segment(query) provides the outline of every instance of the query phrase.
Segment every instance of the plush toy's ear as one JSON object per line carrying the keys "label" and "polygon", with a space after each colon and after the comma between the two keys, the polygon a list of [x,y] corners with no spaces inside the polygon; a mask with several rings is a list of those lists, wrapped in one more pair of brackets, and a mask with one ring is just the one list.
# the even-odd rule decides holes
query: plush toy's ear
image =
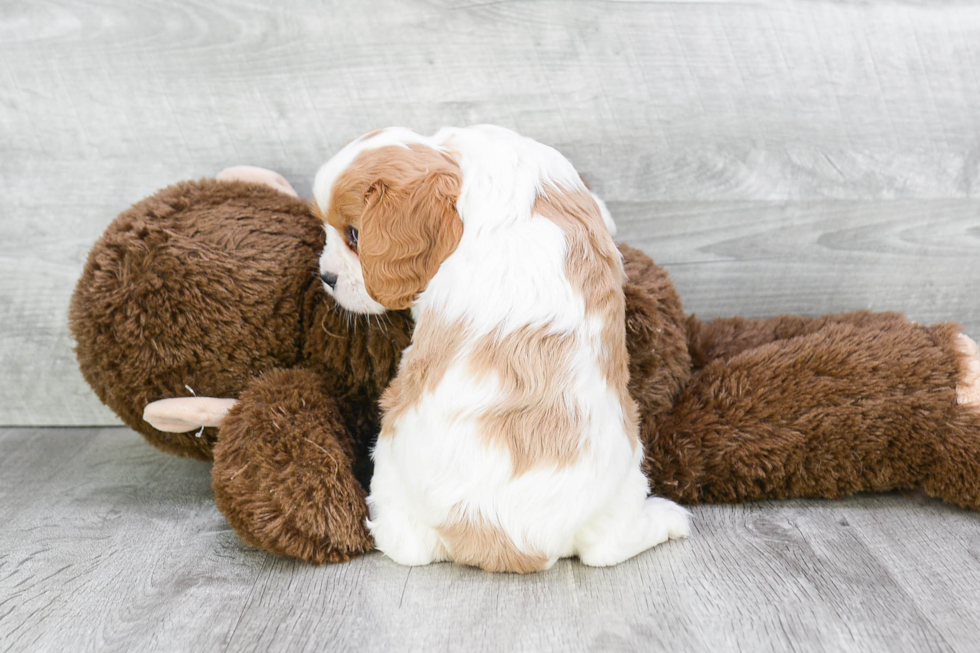
{"label": "plush toy's ear", "polygon": [[460,185],[459,169],[447,166],[445,170],[420,172],[415,178],[405,181],[377,180],[369,188],[360,222],[359,253],[366,289],[373,298],[387,308],[396,310],[410,307],[419,293],[424,289],[441,264],[456,248],[462,236],[463,226],[456,208]]}
{"label": "plush toy's ear", "polygon": [[240,181],[261,184],[295,198],[299,197],[292,185],[280,174],[268,169],[252,166],[243,165],[230,167],[223,170],[216,175],[215,179],[219,181]]}

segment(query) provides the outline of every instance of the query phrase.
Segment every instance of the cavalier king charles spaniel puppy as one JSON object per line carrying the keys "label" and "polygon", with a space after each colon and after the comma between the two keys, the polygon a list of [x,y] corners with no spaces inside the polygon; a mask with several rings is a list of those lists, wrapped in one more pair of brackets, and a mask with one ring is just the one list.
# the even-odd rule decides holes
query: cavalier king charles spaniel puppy
{"label": "cavalier king charles spaniel puppy", "polygon": [[375,131],[351,143],[318,170],[312,207],[325,223],[327,238],[320,264],[324,286],[342,307],[365,314],[410,308],[416,323],[411,345],[404,350],[398,373],[381,399],[382,427],[375,449],[367,525],[379,550],[400,564],[417,565],[450,560],[492,571],[529,572],[547,569],[561,557],[578,556],[586,565],[613,565],[667,540],[689,535],[688,512],[666,499],[647,496],[636,407],[629,394],[623,294],[624,270],[606,208],[588,189],[570,162],[554,149],[500,127],[445,128],[429,138],[399,127]]}

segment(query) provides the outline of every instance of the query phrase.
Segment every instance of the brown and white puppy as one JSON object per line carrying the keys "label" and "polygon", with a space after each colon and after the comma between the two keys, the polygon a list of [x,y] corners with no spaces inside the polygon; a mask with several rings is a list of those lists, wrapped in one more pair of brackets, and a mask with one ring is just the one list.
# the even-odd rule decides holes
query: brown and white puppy
{"label": "brown and white puppy", "polygon": [[314,207],[327,224],[327,243],[320,269],[329,292],[346,308],[367,314],[411,307],[417,323],[411,345],[405,350],[398,374],[383,397],[382,430],[375,450],[368,525],[380,550],[399,563],[417,565],[448,559],[490,570],[526,572],[549,568],[558,558],[576,555],[587,565],[613,565],[670,538],[689,534],[688,513],[671,501],[647,496],[635,406],[628,393],[622,262],[611,236],[608,212],[586,188],[572,165],[556,150],[499,127],[446,128],[428,138],[400,128],[378,130],[349,145],[320,169],[314,185]]}

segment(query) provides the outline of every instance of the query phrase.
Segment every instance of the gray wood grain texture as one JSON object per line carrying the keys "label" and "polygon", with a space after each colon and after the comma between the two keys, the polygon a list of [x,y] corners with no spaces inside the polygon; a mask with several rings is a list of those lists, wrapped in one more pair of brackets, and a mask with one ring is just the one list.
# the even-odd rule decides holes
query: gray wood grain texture
{"label": "gray wood grain texture", "polygon": [[693,537],[661,546],[611,569],[595,569],[567,559],[546,573],[531,576],[495,575],[445,563],[410,570],[374,553],[347,564],[316,567],[250,550],[240,543],[212,503],[207,464],[170,457],[149,448],[131,431],[122,428],[0,429],[0,651],[120,650],[391,651],[874,651],[975,651],[980,637],[980,516],[916,495],[875,495],[840,501],[795,501],[695,508]]}
{"label": "gray wood grain texture", "polygon": [[306,194],[317,166],[351,138],[382,125],[403,124],[425,132],[442,125],[494,122],[519,130],[563,150],[608,200],[622,225],[621,236],[669,266],[689,308],[706,317],[729,314],[818,313],[865,307],[905,311],[921,321],[959,320],[974,337],[980,333],[980,4],[973,2],[826,1],[764,2],[490,2],[363,0],[351,2],[204,0],[6,2],[0,8],[0,424],[98,425],[118,423],[87,388],[77,371],[65,322],[68,299],[92,243],[118,212],[159,188],[183,179],[212,175],[227,165],[247,163],[278,169]]}

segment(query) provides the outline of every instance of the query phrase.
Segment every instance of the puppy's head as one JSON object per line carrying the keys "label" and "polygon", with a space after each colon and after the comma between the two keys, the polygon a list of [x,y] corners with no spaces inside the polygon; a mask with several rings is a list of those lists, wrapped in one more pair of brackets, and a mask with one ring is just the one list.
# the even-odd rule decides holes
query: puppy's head
{"label": "puppy's head", "polygon": [[456,209],[461,180],[460,169],[448,154],[420,142],[392,142],[392,135],[383,132],[351,143],[320,169],[315,180],[313,208],[325,223],[328,240],[319,267],[326,288],[344,308],[360,313],[381,313],[388,309],[409,308],[435,274],[441,264],[456,248],[462,235],[463,225]]}

